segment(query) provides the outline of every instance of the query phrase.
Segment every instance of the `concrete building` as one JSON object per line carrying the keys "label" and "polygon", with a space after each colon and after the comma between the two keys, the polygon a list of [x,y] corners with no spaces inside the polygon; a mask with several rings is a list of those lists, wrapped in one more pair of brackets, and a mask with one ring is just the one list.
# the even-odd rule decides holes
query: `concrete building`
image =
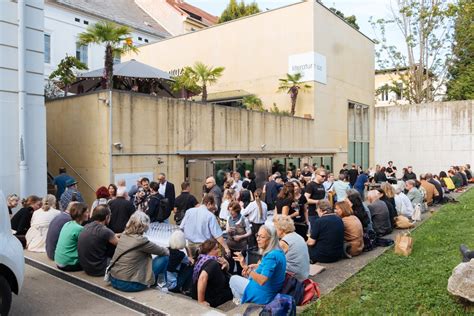
{"label": "concrete building", "polygon": [[[130,186],[141,174],[155,178],[159,172],[165,172],[171,181],[178,185],[186,178],[191,182],[193,192],[199,195],[206,175],[214,174],[220,184],[225,172],[231,170],[255,170],[259,181],[264,181],[268,173],[301,167],[305,163],[327,166],[330,170],[339,169],[343,162],[355,162],[367,167],[373,159],[374,46],[372,41],[348,25],[324,6],[314,1],[307,1],[183,35],[142,47],[139,56],[129,56],[158,68],[172,72],[200,60],[206,64],[226,67],[225,73],[215,86],[210,87],[210,93],[232,93],[232,97],[238,99],[238,92],[255,94],[261,98],[268,109],[275,102],[282,109],[289,109],[290,99],[286,93],[276,93],[279,80],[288,72],[303,72],[305,80],[312,88],[309,93],[300,93],[296,112],[299,117],[289,117],[251,111],[242,108],[182,101],[120,91],[91,93],[47,102],[48,119],[60,123],[48,126],[48,139],[57,152],[48,152],[48,167],[54,171],[61,163],[58,153],[76,169],[83,178],[80,186],[91,200],[96,187],[121,178],[127,178]],[[75,135],[73,142],[66,135]]]}
{"label": "concrete building", "polygon": [[181,0],[135,0],[136,4],[140,6],[144,11],[148,13],[153,17],[173,36],[195,31],[217,24],[218,20],[218,17],[212,15],[207,12],[189,4]]}
{"label": "concrete building", "polygon": [[44,44],[43,40],[44,14],[44,5],[42,0],[23,0],[13,1],[5,0],[0,2],[0,128],[0,189],[6,194],[14,193],[19,194],[22,198],[32,194],[43,196],[46,192],[47,177],[46,162],[46,115],[43,92],[44,80],[43,72],[44,68],[43,59]]}
{"label": "concrete building", "polygon": [[155,19],[146,12],[133,0],[125,0],[103,1],[95,0],[91,1],[85,0],[46,0],[44,10],[45,14],[44,25],[44,49],[45,77],[49,75],[66,55],[75,56],[87,65],[90,70],[104,67],[104,46],[100,45],[81,46],[77,44],[78,35],[86,30],[88,26],[92,25],[101,20],[106,20],[131,27],[133,43],[137,46],[158,41],[171,35]]}
{"label": "concrete building", "polygon": [[157,43],[142,46],[138,55],[124,56],[123,60],[132,58],[176,75],[186,66],[192,66],[197,60],[209,65],[225,67],[224,74],[216,84],[208,87],[209,95],[218,94],[222,101],[226,93],[232,96],[232,103],[246,95],[253,94],[262,99],[265,108],[269,109],[275,104],[282,110],[290,110],[290,95],[277,92],[280,78],[284,78],[287,73],[302,72],[304,81],[312,87],[309,92],[299,94],[296,109],[297,116],[312,118],[313,128],[305,136],[309,148],[334,148],[334,165],[338,167],[344,162],[355,162],[367,168],[373,152],[374,58],[374,42],[353,28],[318,1],[305,1],[299,3],[221,24],[198,31],[166,39]]}
{"label": "concrete building", "polygon": [[412,165],[416,174],[429,172],[436,173],[448,170],[450,166],[457,165],[474,164],[474,101],[470,101],[438,102],[414,105],[408,105],[379,107],[375,108],[375,163],[385,165],[391,159],[401,172],[403,167]]}

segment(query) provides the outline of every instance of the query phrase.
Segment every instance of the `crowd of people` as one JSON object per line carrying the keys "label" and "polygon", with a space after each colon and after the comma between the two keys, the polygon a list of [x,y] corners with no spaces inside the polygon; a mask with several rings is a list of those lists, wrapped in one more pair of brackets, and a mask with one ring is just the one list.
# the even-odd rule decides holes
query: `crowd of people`
{"label": "crowd of people", "polygon": [[[77,182],[61,167],[59,176],[55,178],[56,195],[49,194],[43,198],[31,196],[23,200],[23,207],[12,215],[20,200],[16,194],[8,196],[7,201],[10,212],[12,230],[28,251],[44,252],[63,271],[82,271],[92,276],[103,276],[108,272],[111,285],[120,291],[133,292],[155,287],[188,295],[205,305],[216,307],[232,299],[237,303],[267,304],[281,291],[287,273],[302,282],[309,277],[311,263],[329,263],[359,255],[373,248],[396,228],[398,219],[415,220],[431,206],[452,201],[449,192],[459,191],[474,181],[470,165],[452,167],[435,175],[428,173],[416,176],[411,167],[404,168],[402,175],[390,161],[388,165],[364,171],[354,163],[350,169],[346,163],[336,175],[323,168],[309,165],[283,174],[276,172],[268,176],[268,180],[261,189],[256,185],[254,173],[246,171],[242,180],[239,172],[226,172],[223,187],[218,186],[214,177],[210,176],[204,181],[202,197],[193,196],[188,182],[181,183],[181,193],[176,197],[174,185],[161,172],[155,181],[142,177],[128,191],[124,180],[97,189],[95,202],[89,208],[77,187]],[[169,223],[170,217],[180,227],[170,235],[168,248],[153,243],[146,235],[151,223]]]}

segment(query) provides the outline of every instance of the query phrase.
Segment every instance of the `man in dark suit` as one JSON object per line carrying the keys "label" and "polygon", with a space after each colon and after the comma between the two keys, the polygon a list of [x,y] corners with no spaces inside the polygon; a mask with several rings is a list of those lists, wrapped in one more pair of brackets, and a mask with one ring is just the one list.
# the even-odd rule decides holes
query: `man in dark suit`
{"label": "man in dark suit", "polygon": [[176,199],[175,193],[175,189],[174,185],[166,180],[166,177],[164,173],[159,173],[158,177],[159,187],[158,192],[163,196],[168,199],[170,211],[174,209],[175,205],[175,197]]}

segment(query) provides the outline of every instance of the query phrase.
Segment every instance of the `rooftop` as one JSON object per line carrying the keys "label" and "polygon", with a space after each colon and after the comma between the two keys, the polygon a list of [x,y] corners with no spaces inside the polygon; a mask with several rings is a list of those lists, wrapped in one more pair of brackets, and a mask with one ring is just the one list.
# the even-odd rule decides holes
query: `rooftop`
{"label": "rooftop", "polygon": [[218,23],[219,18],[210,14],[207,12],[199,8],[185,2],[181,0],[166,0],[168,4],[169,4],[182,13],[182,14],[192,18],[199,21],[208,26],[213,25]]}
{"label": "rooftop", "polygon": [[90,0],[45,0],[46,4],[52,4],[61,6],[95,16],[102,19],[106,19],[117,23],[123,25],[129,26],[134,29],[140,31],[163,38],[171,36],[160,24],[137,5],[134,0],[116,0],[112,1]]}

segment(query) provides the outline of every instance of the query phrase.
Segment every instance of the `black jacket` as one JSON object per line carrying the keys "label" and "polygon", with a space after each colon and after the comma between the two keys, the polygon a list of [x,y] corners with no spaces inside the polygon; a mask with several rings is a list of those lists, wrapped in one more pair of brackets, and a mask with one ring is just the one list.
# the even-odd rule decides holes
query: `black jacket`
{"label": "black jacket", "polygon": [[127,200],[122,197],[118,197],[108,202],[111,212],[111,216],[110,221],[108,227],[116,233],[121,233],[123,232],[128,221],[131,215],[135,212],[135,208],[132,202]]}
{"label": "black jacket", "polygon": [[175,188],[173,183],[167,182],[166,185],[165,191],[165,195],[164,197],[168,199],[170,210],[174,209],[175,205],[175,199],[176,197],[175,192]]}

